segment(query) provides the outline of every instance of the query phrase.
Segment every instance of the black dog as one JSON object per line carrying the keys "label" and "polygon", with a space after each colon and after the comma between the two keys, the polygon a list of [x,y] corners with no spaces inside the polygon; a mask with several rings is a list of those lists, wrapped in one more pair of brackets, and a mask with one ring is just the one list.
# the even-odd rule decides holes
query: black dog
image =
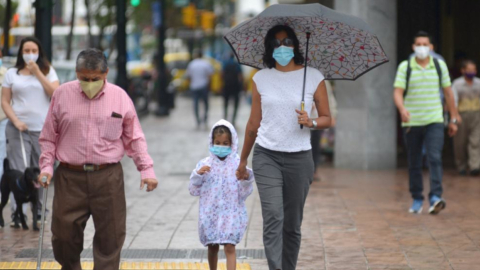
{"label": "black dog", "polygon": [[5,223],[3,217],[3,210],[8,201],[9,196],[11,191],[13,193],[17,205],[14,219],[15,223],[15,228],[20,228],[18,221],[19,219],[24,230],[28,230],[23,211],[21,206],[25,203],[32,202],[33,229],[37,231],[39,230],[37,224],[37,213],[38,191],[39,185],[37,181],[37,178],[40,173],[39,168],[27,168],[23,174],[21,171],[11,169],[8,159],[4,159],[4,173],[1,179],[1,183],[0,187],[1,193],[0,218],[0,226],[4,227]]}

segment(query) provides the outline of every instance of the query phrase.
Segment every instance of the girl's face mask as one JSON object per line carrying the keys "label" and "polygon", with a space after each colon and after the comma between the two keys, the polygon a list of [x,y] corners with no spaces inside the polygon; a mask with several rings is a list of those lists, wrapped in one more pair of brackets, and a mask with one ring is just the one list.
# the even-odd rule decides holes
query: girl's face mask
{"label": "girl's face mask", "polygon": [[215,146],[210,147],[210,152],[215,155],[221,158],[223,158],[229,155],[232,151],[231,146],[213,145]]}

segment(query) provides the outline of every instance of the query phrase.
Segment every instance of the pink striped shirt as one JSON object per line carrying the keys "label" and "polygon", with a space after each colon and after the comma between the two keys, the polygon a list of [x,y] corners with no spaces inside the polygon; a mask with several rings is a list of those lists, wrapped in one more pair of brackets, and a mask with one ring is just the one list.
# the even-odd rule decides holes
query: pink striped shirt
{"label": "pink striped shirt", "polygon": [[40,168],[43,173],[53,174],[53,166],[55,159],[72,165],[117,163],[122,159],[125,153],[132,158],[141,174],[141,179],[156,178],[153,168],[153,162],[147,151],[147,144],[133,104],[131,100],[124,90],[107,82],[102,90],[95,98],[90,100],[83,92],[78,81],[72,81],[62,85],[54,92],[44,126],[39,139],[42,152],[40,158]]}

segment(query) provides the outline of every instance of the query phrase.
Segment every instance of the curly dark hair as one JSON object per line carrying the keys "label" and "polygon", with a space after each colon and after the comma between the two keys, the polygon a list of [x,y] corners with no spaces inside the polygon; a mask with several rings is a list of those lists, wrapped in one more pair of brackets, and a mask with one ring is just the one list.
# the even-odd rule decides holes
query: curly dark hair
{"label": "curly dark hair", "polygon": [[17,67],[17,73],[26,67],[26,64],[23,58],[23,50],[24,44],[28,42],[32,42],[36,44],[38,46],[38,50],[39,56],[37,62],[36,62],[39,67],[41,71],[45,76],[49,73],[50,69],[50,64],[48,60],[40,42],[37,38],[33,37],[27,37],[23,39],[22,38],[21,43],[19,49],[15,66],[16,69]]}
{"label": "curly dark hair", "polygon": [[276,34],[280,32],[285,32],[289,38],[293,40],[294,46],[294,56],[293,61],[294,59],[295,64],[300,65],[304,64],[305,60],[299,48],[299,41],[294,31],[291,27],[284,25],[276,25],[269,30],[266,35],[264,40],[265,52],[263,56],[263,62],[265,66],[269,68],[273,68],[276,66],[276,62],[273,56],[274,47],[273,47],[272,43],[275,39]]}
{"label": "curly dark hair", "polygon": [[216,127],[215,127],[212,133],[212,142],[213,144],[216,137],[216,136],[225,134],[229,135],[228,136],[231,144],[232,142],[232,135],[230,130],[227,126],[221,125]]}

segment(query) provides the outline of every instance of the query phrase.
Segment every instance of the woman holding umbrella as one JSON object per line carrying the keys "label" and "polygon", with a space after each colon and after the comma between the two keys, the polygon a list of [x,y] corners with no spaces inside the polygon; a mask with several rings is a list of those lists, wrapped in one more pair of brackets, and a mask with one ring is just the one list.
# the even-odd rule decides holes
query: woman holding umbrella
{"label": "woman holding umbrella", "polygon": [[[237,170],[237,178],[241,179],[246,177],[247,160],[254,143],[253,168],[261,201],[264,224],[263,237],[265,250],[270,270],[292,270],[296,268],[301,239],[301,226],[305,201],[313,178],[314,170],[310,139],[310,129],[322,129],[330,127],[331,121],[327,94],[323,75],[319,70],[305,66],[305,60],[299,49],[299,42],[293,29],[285,25],[276,25],[268,31],[264,40],[265,52],[263,56],[263,62],[266,68],[256,73],[253,79],[253,86],[251,114],[246,129],[246,134],[241,157],[241,162]],[[313,119],[308,116],[314,102],[320,117]],[[304,99],[305,109],[300,107],[304,78],[305,80]]]}

